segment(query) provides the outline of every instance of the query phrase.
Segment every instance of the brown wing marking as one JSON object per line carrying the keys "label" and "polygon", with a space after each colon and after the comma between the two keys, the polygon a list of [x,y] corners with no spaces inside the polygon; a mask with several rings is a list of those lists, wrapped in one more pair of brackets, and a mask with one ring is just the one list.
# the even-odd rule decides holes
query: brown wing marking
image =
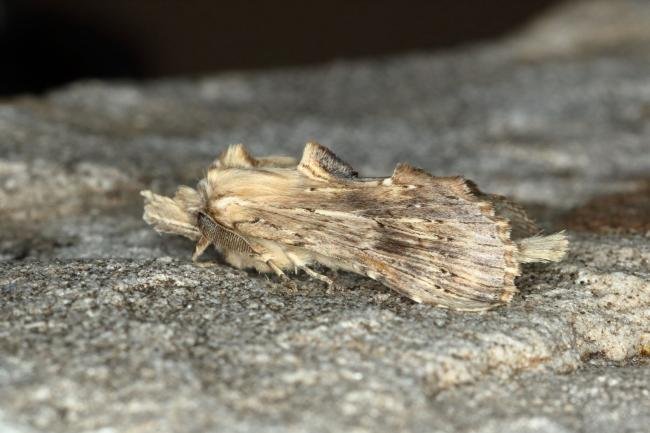
{"label": "brown wing marking", "polygon": [[467,185],[472,191],[475,196],[481,200],[489,201],[493,205],[495,214],[499,217],[507,219],[510,223],[511,229],[511,239],[519,239],[541,234],[542,230],[530,217],[522,206],[506,197],[498,194],[489,194],[483,193],[473,181],[466,180]]}
{"label": "brown wing marking", "polygon": [[[460,176],[448,177],[435,177],[423,170],[406,164],[398,164],[391,179],[395,184],[424,186],[434,192],[445,197],[456,197],[461,199],[460,202],[473,203],[485,219],[494,225],[495,233],[504,246],[503,256],[505,261],[504,289],[501,298],[503,302],[509,302],[517,290],[514,284],[514,279],[519,273],[519,264],[516,259],[517,248],[512,239],[514,233],[516,237],[529,235],[540,231],[536,224],[529,218],[522,207],[502,196],[485,194],[481,192],[475,183]],[[477,234],[485,231],[485,227],[478,225],[475,229]]]}
{"label": "brown wing marking", "polygon": [[503,196],[495,194],[487,194],[482,197],[491,202],[494,206],[496,215],[508,219],[511,225],[511,235],[512,239],[520,239],[541,234],[542,230],[528,215],[524,208],[520,205]]}
{"label": "brown wing marking", "polygon": [[415,167],[405,163],[399,163],[395,169],[391,179],[394,184],[401,185],[406,185],[425,186],[431,189],[432,192],[448,197],[456,197],[468,200],[475,201],[475,195],[472,187],[472,183],[460,176],[440,177],[433,176],[422,169]]}

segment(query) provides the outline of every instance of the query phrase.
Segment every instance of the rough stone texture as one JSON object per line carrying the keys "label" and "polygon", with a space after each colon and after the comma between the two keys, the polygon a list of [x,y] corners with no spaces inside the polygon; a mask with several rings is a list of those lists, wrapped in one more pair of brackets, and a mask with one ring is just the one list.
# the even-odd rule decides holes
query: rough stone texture
{"label": "rough stone texture", "polygon": [[[484,46],[373,61],[335,63],[319,67],[138,84],[83,82],[39,98],[25,97],[3,102],[0,111],[0,432],[337,432],[428,431],[453,432],[642,432],[650,426],[650,217],[648,212],[650,157],[650,5],[638,0],[569,3],[515,36]],[[569,258],[560,264],[527,267],[512,306],[480,315],[455,313],[414,304],[370,280],[344,273],[337,277],[346,290],[333,292],[301,275],[297,294],[266,278],[224,266],[198,267],[188,262],[192,246],[185,240],[158,236],[141,222],[140,188],[169,193],[180,183],[194,183],[207,163],[228,143],[245,142],[258,154],[298,153],[307,139],[319,139],[367,175],[388,174],[397,161],[412,161],[438,174],[463,173],[487,190],[516,196],[550,229],[568,227],[572,242]]]}

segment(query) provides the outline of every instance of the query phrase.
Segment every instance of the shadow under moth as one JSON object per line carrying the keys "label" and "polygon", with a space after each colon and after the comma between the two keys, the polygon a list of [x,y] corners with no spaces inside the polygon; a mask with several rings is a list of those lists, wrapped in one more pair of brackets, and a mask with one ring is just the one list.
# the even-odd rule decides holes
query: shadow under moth
{"label": "shadow under moth", "polygon": [[331,279],[314,271],[310,266],[319,263],[330,268],[354,272],[374,279],[415,301],[457,310],[480,311],[508,303],[516,292],[515,281],[522,263],[560,261],[564,256],[569,244],[563,232],[541,237],[538,228],[521,207],[501,196],[481,193],[472,182],[460,177],[436,177],[408,164],[399,164],[389,178],[364,178],[327,148],[316,143],[308,143],[299,162],[289,157],[254,158],[243,145],[232,145],[213,162],[195,189],[181,185],[172,199],[143,190],[145,201],[144,220],[159,232],[178,234],[196,241],[194,261],[212,244],[230,264],[238,268],[253,268],[260,272],[273,272],[288,281],[285,271],[302,271],[331,285]]}

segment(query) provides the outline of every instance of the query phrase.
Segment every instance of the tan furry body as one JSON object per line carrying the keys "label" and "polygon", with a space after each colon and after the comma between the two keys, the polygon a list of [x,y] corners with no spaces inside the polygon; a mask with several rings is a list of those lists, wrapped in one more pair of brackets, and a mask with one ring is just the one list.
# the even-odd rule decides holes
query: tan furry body
{"label": "tan furry body", "polygon": [[528,237],[519,241],[511,240],[511,231],[531,236],[539,231],[521,208],[502,197],[483,194],[470,182],[458,177],[434,177],[423,171],[404,164],[398,165],[391,178],[371,179],[359,178],[354,170],[327,149],[315,143],[308,143],[300,163],[285,157],[254,159],[241,144],[232,146],[214,162],[196,190],[182,186],[172,200],[144,191],[146,200],[144,219],[159,231],[179,234],[198,241],[194,259],[209,245],[214,244],[232,266],[285,275],[282,270],[304,269],[311,276],[331,281],[308,268],[315,262],[334,268],[355,272],[377,280],[416,301],[459,310],[483,310],[509,302],[516,291],[514,279],[520,272],[520,263],[538,261],[554,261],[562,259],[568,243],[562,234],[541,237]]}

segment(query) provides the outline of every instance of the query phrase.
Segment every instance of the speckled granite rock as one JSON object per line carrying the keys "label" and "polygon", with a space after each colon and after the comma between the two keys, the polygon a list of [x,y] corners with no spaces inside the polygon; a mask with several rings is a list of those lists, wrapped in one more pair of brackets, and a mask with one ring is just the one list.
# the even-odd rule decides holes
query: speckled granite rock
{"label": "speckled granite rock", "polygon": [[[650,7],[642,1],[575,2],[548,15],[517,36],[485,46],[374,61],[339,63],[311,68],[148,83],[79,83],[41,98],[18,98],[0,104],[0,432],[339,432],[428,431],[453,432],[642,432],[650,425],[650,188],[650,26],[635,25],[648,19]],[[228,143],[245,142],[257,153],[298,153],[307,139],[320,139],[367,175],[388,174],[398,160],[412,161],[438,174],[466,174],[486,190],[508,194],[525,203],[547,228],[568,227],[573,242],[568,260],[559,264],[528,267],[518,283],[521,291],[510,307],[480,315],[454,313],[414,304],[372,281],[349,274],[338,275],[344,291],[328,291],[323,285],[298,275],[299,292],[293,294],[271,280],[221,265],[198,267],[189,262],[192,246],[185,240],[158,236],[141,221],[140,188],[170,193],[178,183],[194,183],[209,160]],[[574,29],[562,37],[557,28]]]}

